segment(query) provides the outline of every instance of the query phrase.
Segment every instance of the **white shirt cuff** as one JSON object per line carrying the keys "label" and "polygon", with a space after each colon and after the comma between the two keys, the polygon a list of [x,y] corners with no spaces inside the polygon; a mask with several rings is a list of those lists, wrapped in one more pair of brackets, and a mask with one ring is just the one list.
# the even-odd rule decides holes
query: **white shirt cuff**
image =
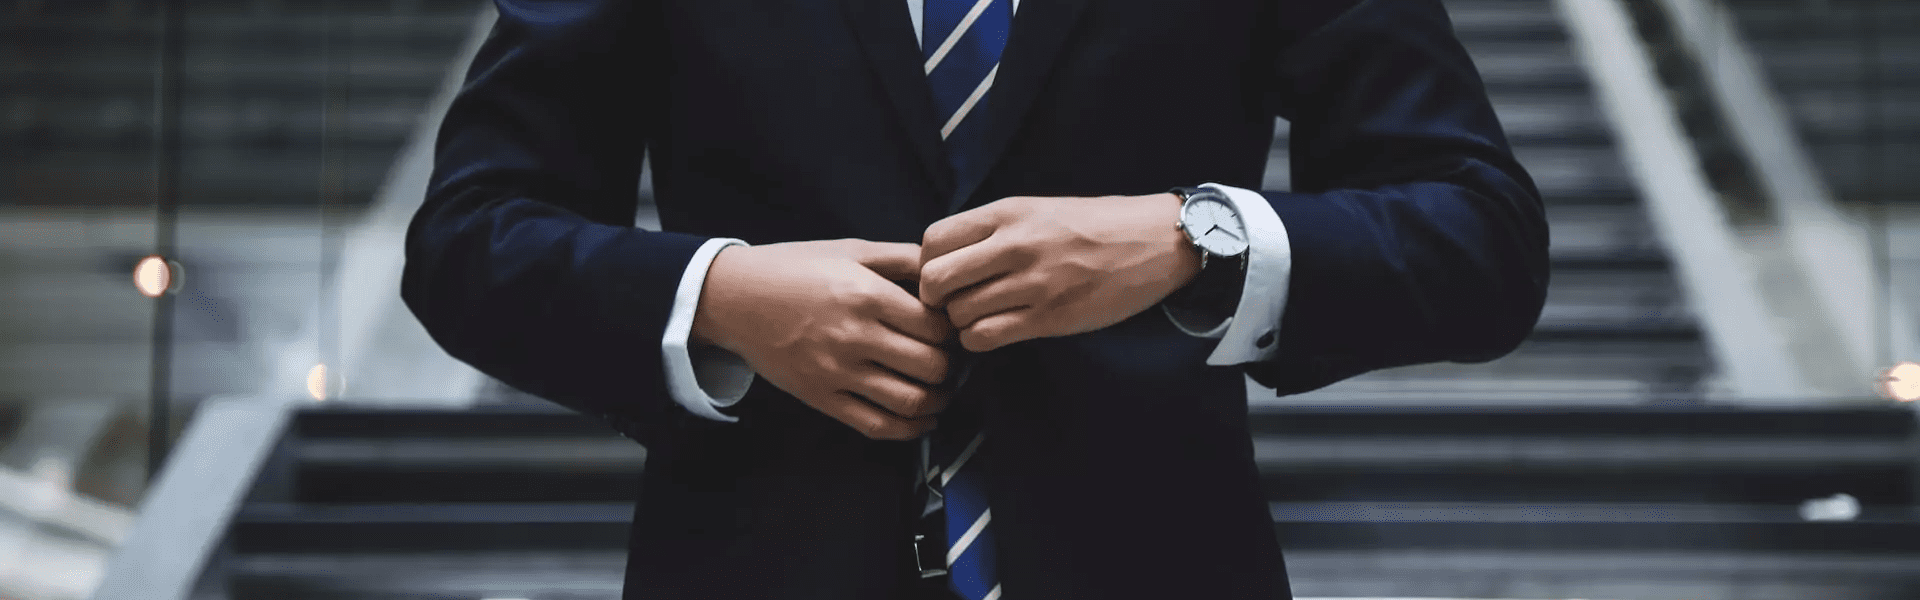
{"label": "white shirt cuff", "polygon": [[731,406],[744,396],[756,375],[740,356],[715,347],[705,346],[690,347],[689,341],[696,310],[708,270],[720,250],[730,246],[746,246],[743,240],[728,238],[714,238],[703,244],[691,258],[680,282],[662,342],[666,385],[673,399],[694,414],[717,421],[736,422],[738,418],[719,412],[718,408]]}
{"label": "white shirt cuff", "polygon": [[1238,304],[1233,315],[1210,329],[1199,330],[1196,324],[1183,322],[1162,304],[1163,310],[1177,327],[1190,335],[1221,340],[1207,360],[1208,365],[1225,366],[1271,359],[1277,345],[1278,328],[1286,300],[1291,268],[1291,247],[1284,225],[1264,196],[1257,192],[1213,183],[1203,184],[1225,194],[1245,223],[1250,244],[1246,278]]}

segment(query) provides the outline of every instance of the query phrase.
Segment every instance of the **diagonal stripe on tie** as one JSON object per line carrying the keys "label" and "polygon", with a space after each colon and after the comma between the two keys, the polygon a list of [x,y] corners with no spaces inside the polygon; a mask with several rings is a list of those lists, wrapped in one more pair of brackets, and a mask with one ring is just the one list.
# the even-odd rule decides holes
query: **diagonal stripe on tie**
{"label": "diagonal stripe on tie", "polygon": [[966,447],[941,473],[941,482],[944,487],[977,451],[979,446],[984,439],[984,433],[975,435]]}
{"label": "diagonal stripe on tie", "polygon": [[991,86],[998,69],[997,64],[976,87],[974,91],[969,95],[955,111],[943,127],[941,133],[942,139],[950,139],[953,132],[985,95]]}
{"label": "diagonal stripe on tie", "polygon": [[924,66],[925,73],[931,74],[942,60],[962,38],[971,25],[991,6],[993,0],[977,0],[969,11],[928,57]]}
{"label": "diagonal stripe on tie", "polygon": [[951,586],[958,595],[969,600],[982,600],[998,585],[996,557],[996,541],[992,525],[992,513],[986,502],[984,463],[977,459],[970,462],[944,486],[946,531],[949,542],[946,556]]}
{"label": "diagonal stripe on tie", "polygon": [[966,531],[948,550],[947,561],[950,565],[958,560],[985,529],[991,519],[991,510],[989,509],[980,515]]}

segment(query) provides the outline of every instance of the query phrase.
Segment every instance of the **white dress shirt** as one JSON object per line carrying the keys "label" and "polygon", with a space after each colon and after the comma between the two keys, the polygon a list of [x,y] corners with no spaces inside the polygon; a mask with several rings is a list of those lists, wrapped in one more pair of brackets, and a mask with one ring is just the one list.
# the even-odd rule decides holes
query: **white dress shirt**
{"label": "white dress shirt", "polygon": [[[1284,225],[1262,195],[1250,190],[1210,183],[1203,185],[1225,192],[1246,225],[1250,244],[1246,279],[1235,313],[1219,324],[1185,322],[1173,313],[1162,310],[1180,331],[1199,337],[1221,340],[1207,360],[1208,365],[1225,366],[1269,359],[1277,344],[1260,347],[1255,341],[1264,335],[1276,335],[1287,296],[1291,265],[1290,245]],[[710,419],[731,422],[738,418],[718,411],[742,399],[756,375],[739,356],[716,348],[689,345],[690,330],[709,266],[722,248],[746,243],[732,238],[711,238],[693,255],[679,285],[663,339],[665,379],[673,399],[691,412]],[[924,0],[906,0],[916,40],[920,38]],[[1011,10],[1018,12],[1019,0],[1012,0]]]}

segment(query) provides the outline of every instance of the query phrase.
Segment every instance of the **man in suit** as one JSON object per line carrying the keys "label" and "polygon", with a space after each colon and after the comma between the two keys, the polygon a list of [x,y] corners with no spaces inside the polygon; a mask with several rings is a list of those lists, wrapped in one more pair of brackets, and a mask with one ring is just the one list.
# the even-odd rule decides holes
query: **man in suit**
{"label": "man in suit", "polygon": [[[443,123],[430,193],[409,229],[403,298],[446,351],[506,383],[606,421],[650,450],[632,530],[625,598],[1289,598],[1286,574],[1252,457],[1243,375],[1290,395],[1371,370],[1433,361],[1482,362],[1510,353],[1535,324],[1545,295],[1547,233],[1537,189],[1513,158],[1478,77],[1437,0],[816,0],[497,0],[500,16]],[[1275,115],[1291,120],[1292,191],[1260,190]],[[652,158],[661,232],[632,228],[642,156]]]}

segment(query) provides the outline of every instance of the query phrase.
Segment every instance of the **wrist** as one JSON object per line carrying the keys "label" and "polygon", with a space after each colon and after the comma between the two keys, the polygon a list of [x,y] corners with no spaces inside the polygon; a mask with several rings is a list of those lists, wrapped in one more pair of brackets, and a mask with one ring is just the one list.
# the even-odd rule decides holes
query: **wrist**
{"label": "wrist", "polygon": [[1175,284],[1173,290],[1184,289],[1199,276],[1202,266],[1202,251],[1180,226],[1181,211],[1185,201],[1177,194],[1169,192],[1147,196],[1148,201],[1155,207],[1156,225],[1170,243],[1174,266],[1170,271],[1170,278]]}
{"label": "wrist", "polygon": [[728,300],[738,296],[730,290],[730,285],[737,277],[733,274],[741,257],[741,251],[749,247],[726,247],[717,252],[711,262],[696,305],[693,322],[689,334],[689,344],[712,346],[737,353],[733,347],[732,338],[725,330],[725,324],[734,321],[726,315]]}

